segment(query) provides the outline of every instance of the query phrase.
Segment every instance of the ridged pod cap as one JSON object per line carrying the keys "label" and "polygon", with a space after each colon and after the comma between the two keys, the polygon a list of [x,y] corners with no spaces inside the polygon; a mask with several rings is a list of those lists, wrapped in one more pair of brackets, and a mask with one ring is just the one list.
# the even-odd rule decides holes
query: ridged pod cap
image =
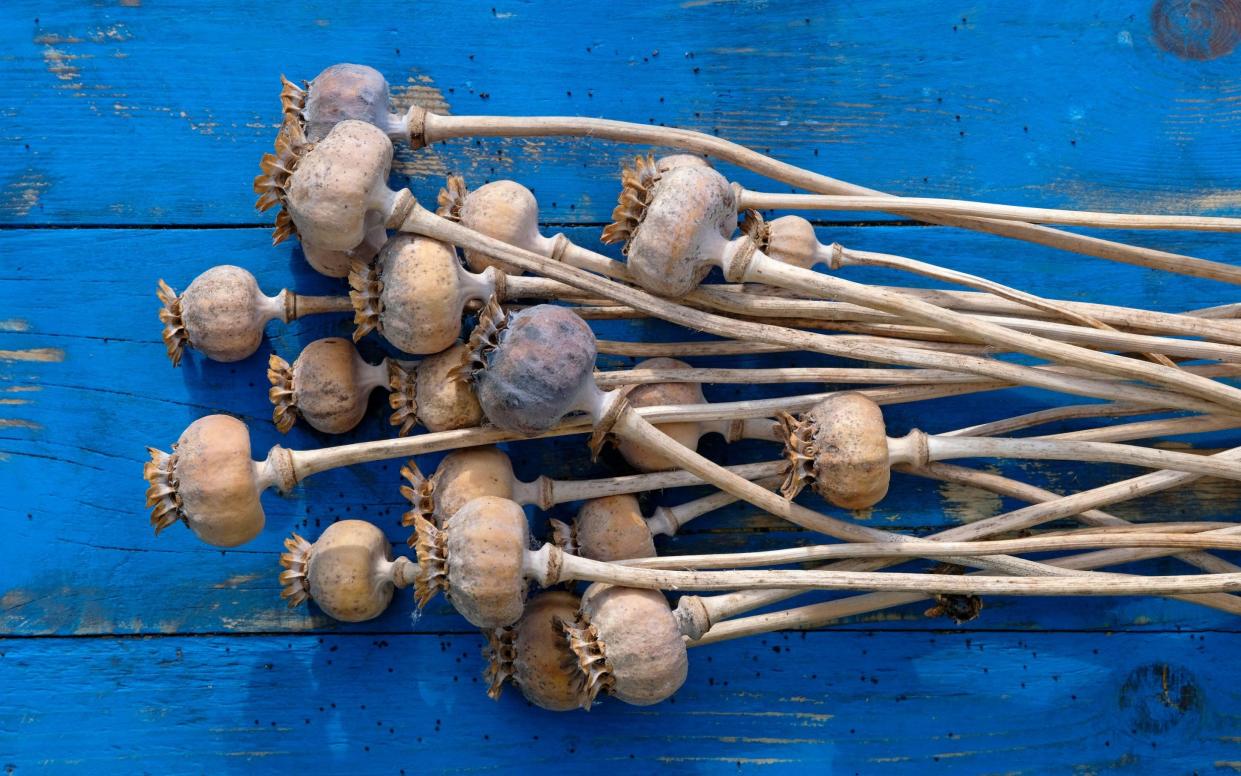
{"label": "ridged pod cap", "polygon": [[575,543],[579,556],[600,561],[611,561],[656,556],[653,539],[636,497],[631,493],[588,500],[579,510],[573,529]]}
{"label": "ridged pod cap", "polygon": [[[707,403],[699,383],[653,383],[634,386],[626,395],[631,406],[637,407]],[[648,450],[628,439],[619,439],[616,444],[617,449],[629,464],[640,471],[651,472],[677,468],[675,464],[658,453]],[[683,446],[691,450],[696,450],[701,433],[699,423],[658,423],[657,428]],[[691,368],[689,364],[672,358],[660,357],[645,360],[635,365],[634,369],[682,369]]]}
{"label": "ridged pod cap", "polygon": [[568,414],[580,408],[582,392],[592,383],[596,354],[596,344],[593,332],[582,319],[567,308],[550,305],[538,305],[520,311],[508,317],[506,325],[498,334],[496,345],[484,354],[485,367],[475,374],[476,392],[486,417],[496,426],[504,430],[535,433],[550,429]]}
{"label": "ridged pod cap", "polygon": [[336,125],[325,138],[304,153],[287,183],[286,206],[301,238],[325,250],[348,251],[361,244],[367,237],[367,211],[374,206],[377,193],[385,189],[393,154],[392,145],[385,133],[373,125],[358,121],[345,121]]}

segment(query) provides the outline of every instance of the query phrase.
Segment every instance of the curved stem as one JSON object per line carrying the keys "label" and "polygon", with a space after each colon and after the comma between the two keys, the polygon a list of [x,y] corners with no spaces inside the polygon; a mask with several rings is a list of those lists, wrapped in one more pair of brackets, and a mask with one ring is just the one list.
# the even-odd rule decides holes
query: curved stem
{"label": "curved stem", "polygon": [[[735,143],[705,134],[676,128],[650,126],[605,119],[578,117],[447,116],[428,112],[422,115],[422,141],[428,144],[453,137],[479,137],[582,136],[621,142],[672,147],[708,155],[740,166],[786,184],[821,194],[875,196],[883,193],[784,163]],[[919,219],[932,223],[962,227],[1050,246],[1100,258],[1234,283],[1241,283],[1241,267],[1062,231],[1039,225],[999,219],[983,219],[941,214],[923,215]]]}
{"label": "curved stem", "polygon": [[974,218],[993,218],[1020,222],[1121,229],[1151,229],[1224,232],[1241,232],[1241,218],[1182,215],[1133,214],[1055,209],[925,197],[833,195],[755,192],[746,190],[741,192],[737,202],[738,209],[772,210],[781,209],[842,211],[875,211],[898,212],[909,216],[946,215]]}
{"label": "curved stem", "polygon": [[716,368],[655,369],[649,368],[595,372],[595,381],[602,388],[626,385],[665,383],[752,384],[761,385],[812,382],[844,384],[891,385],[936,385],[946,383],[967,383],[978,379],[945,370],[916,369],[787,367],[744,369]]}
{"label": "curved stem", "polygon": [[[514,502],[525,504],[537,504],[543,510],[558,504],[617,495],[699,485],[704,481],[697,475],[683,471],[667,471],[585,480],[554,480],[541,478],[530,483],[521,483],[517,490],[530,491],[515,495]],[[786,465],[784,461],[772,461],[724,467],[734,474],[747,480],[758,480],[778,475]],[[540,492],[545,490],[548,497],[543,497]]]}
{"label": "curved stem", "polygon": [[[915,349],[856,343],[841,344],[833,337],[736,320],[688,308],[554,261],[494,239],[437,216],[413,202],[408,214],[395,227],[482,252],[521,267],[631,306],[668,321],[729,338],[744,338],[844,357],[911,366],[951,369],[1044,388],[1105,398],[1138,401],[1204,412],[1220,412],[1220,407],[1215,403],[1129,385],[1038,371],[1019,365],[956,354],[939,354]],[[1166,370],[1185,379],[1194,377],[1174,370]],[[1005,330],[1010,336],[1029,336]]]}

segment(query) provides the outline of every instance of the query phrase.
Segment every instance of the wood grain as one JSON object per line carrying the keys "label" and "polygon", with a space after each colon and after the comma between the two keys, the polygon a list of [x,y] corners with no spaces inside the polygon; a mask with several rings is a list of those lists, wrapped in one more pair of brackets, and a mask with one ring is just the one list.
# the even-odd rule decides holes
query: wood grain
{"label": "wood grain", "polygon": [[[908,606],[805,634],[782,634],[695,650],[688,684],[671,702],[643,710],[608,701],[589,715],[549,715],[526,706],[512,690],[497,704],[483,696],[479,636],[440,599],[419,615],[403,593],[382,619],[348,627],[280,603],[276,578],[280,539],[293,527],[313,537],[342,516],[371,518],[399,543],[398,461],[318,475],[288,498],[266,497],[268,527],[252,545],[228,552],[206,548],[178,527],[155,539],[142,506],[144,445],[168,446],[189,421],[209,412],[232,412],[250,423],[255,446],[312,446],[390,436],[379,395],[357,431],[339,440],[300,427],[282,439],[270,424],[263,369],[271,351],[291,359],[312,339],[351,331],[344,315],[273,326],[259,354],[236,365],[212,364],[192,354],[173,371],[159,341],[154,284],[161,277],[179,289],[214,263],[246,266],[265,289],[334,294],[341,285],[311,273],[294,247],[271,248],[268,220],[254,211],[250,182],[278,122],[278,74],[303,79],[340,60],[374,64],[391,79],[395,101],[455,113],[600,115],[712,131],[794,163],[896,193],[987,199],[1021,205],[1238,215],[1238,53],[1241,19],[1236,0],[1159,0],[1137,3],[688,2],[676,4],[460,4],[434,0],[385,10],[330,2],[227,8],[183,1],[77,4],[15,0],[0,6],[0,525],[0,763],[7,773],[50,771],[453,771],[546,766],[650,772],[654,768],[919,773],[941,766],[972,772],[1226,772],[1240,769],[1235,620],[1167,600],[987,601],[981,619],[959,629]],[[945,229],[865,225],[887,216],[822,213],[820,240],[935,261],[1047,296],[1181,310],[1235,302],[1235,289]],[[536,189],[544,222],[593,249],[615,200],[619,162],[642,149],[566,140],[453,142],[399,155],[395,180],[432,199],[445,173],[462,172],[471,185],[512,176]],[[921,534],[1016,506],[989,494],[897,476],[889,499],[853,519]],[[940,431],[1044,408],[1062,400],[1039,391],[1016,390],[888,409],[889,431]],[[659,549],[672,553],[772,548],[816,540],[739,506],[702,520]],[[1241,489],[1206,481],[1113,510],[1132,519],[1235,519]],[[586,477],[624,470],[615,454],[588,465],[580,438],[512,446],[519,476]],[[1067,493],[1131,474],[1131,469],[1008,462],[997,470]],[[1122,240],[1235,263],[1235,241],[1221,235],[1119,234]],[[694,336],[659,324],[595,322],[603,338],[684,340]],[[698,366],[846,365],[828,358],[773,355],[695,360]],[[771,455],[761,442],[728,447],[712,436],[701,447],[713,459],[733,464]],[[713,401],[823,389],[789,384],[760,392],[740,386],[707,387]],[[1201,451],[1238,445],[1235,432],[1176,440]],[[896,273],[848,271],[853,279],[920,284]],[[686,490],[650,498],[647,508],[697,495]],[[1171,574],[1184,568],[1166,560],[1137,569]],[[725,169],[749,188],[775,190],[749,175]],[[373,359],[386,351],[372,336],[361,347]],[[628,368],[634,360],[608,357],[605,368]]]}
{"label": "wood grain", "polygon": [[[47,4],[18,0],[0,11],[6,77],[0,80],[5,142],[0,145],[0,221],[12,223],[215,224],[259,223],[248,184],[278,122],[278,74],[306,80],[337,60],[371,64],[387,74],[397,101],[458,113],[591,115],[681,126],[716,133],[792,162],[894,193],[983,198],[1025,205],[1235,214],[1241,201],[1233,160],[1241,150],[1236,99],[1241,83],[1229,56],[1184,56],[1193,40],[1175,43],[1177,33],[1228,39],[1233,33],[1230,14],[1197,12],[1203,3],[1165,2],[1155,20],[1147,3],[913,4],[897,0],[848,5],[693,2],[638,5],[601,17],[598,8],[505,2],[467,7],[437,0],[385,22],[353,5],[322,2],[206,13],[189,1],[134,6]],[[549,222],[605,221],[616,198],[618,163],[635,149],[571,141],[475,142],[461,141],[401,157],[397,172],[414,178],[416,193],[432,196],[447,171],[463,172],[472,184],[514,174],[541,194]]]}
{"label": "wood grain", "polygon": [[[801,770],[922,774],[940,768],[973,773],[1225,772],[1241,753],[1236,735],[1239,697],[1232,667],[1241,634],[1084,634],[828,632],[781,635],[695,651],[688,681],[672,701],[642,709],[606,700],[587,714],[556,714],[529,707],[510,687],[497,703],[485,698],[480,636],[259,636],[247,638],[25,639],[0,643],[0,695],[8,704],[0,760],[12,770],[287,770],[433,773],[499,769],[576,767],[642,774],[656,769],[791,772]],[[84,721],[82,709],[100,709]]]}

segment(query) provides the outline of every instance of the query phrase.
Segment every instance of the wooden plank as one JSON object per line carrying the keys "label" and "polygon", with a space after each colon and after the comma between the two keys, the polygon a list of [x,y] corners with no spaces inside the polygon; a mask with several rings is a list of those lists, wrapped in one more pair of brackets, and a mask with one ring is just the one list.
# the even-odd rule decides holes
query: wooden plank
{"label": "wooden plank", "polygon": [[690,679],[671,702],[645,709],[606,699],[587,714],[553,714],[528,706],[510,687],[498,703],[485,698],[478,636],[396,636],[103,639],[21,639],[0,641],[0,762],[15,773],[36,769],[182,772],[190,762],[194,770],[257,768],[270,771],[342,772],[363,765],[371,772],[440,772],[574,764],[623,772],[648,772],[655,768],[786,771],[923,773],[938,766],[974,773],[1227,772],[1241,756],[1237,732],[1239,696],[1232,659],[1241,645],[1238,634],[930,634],[818,633],[739,642],[691,652]]}
{"label": "wooden plank", "polygon": [[[256,356],[236,364],[212,364],[191,353],[179,371],[168,366],[160,339],[153,288],[161,276],[182,290],[194,274],[219,261],[251,267],[268,293],[287,285],[312,294],[339,291],[340,283],[316,276],[286,247],[272,250],[262,229],[183,230],[11,230],[4,235],[11,260],[0,273],[0,350],[9,355],[0,360],[0,465],[6,492],[0,510],[11,533],[0,545],[0,633],[63,634],[292,631],[336,627],[320,617],[284,610],[277,594],[275,555],[292,527],[312,537],[340,517],[367,517],[401,542],[397,463],[382,463],[316,476],[288,498],[267,496],[268,527],[254,544],[225,552],[205,547],[178,526],[155,540],[142,507],[144,446],[168,446],[191,420],[211,412],[230,412],[247,419],[258,451],[278,442],[298,448],[389,436],[384,405],[377,395],[360,430],[339,439],[298,428],[282,439],[270,425],[263,365],[272,349],[291,360],[313,338],[350,331],[345,315],[278,328]],[[940,229],[890,228],[822,229],[821,238],[921,257],[940,255],[953,268],[986,273],[1032,291],[1102,301],[1135,301],[1168,311],[1231,301],[1228,287],[1026,248],[1017,254],[1002,240]],[[993,601],[977,628],[1234,628],[1234,621],[1185,605],[1139,600],[1061,602]],[[899,477],[888,500],[856,518],[873,525],[923,532],[996,513],[1013,505],[985,494]],[[1043,407],[1062,399],[1037,391],[1010,391],[1005,394],[891,408],[887,415],[894,434],[915,426],[943,430]],[[662,543],[666,551],[685,552],[768,547],[813,541],[745,508],[697,523],[685,536]],[[1233,519],[1238,489],[1219,482],[1207,482],[1118,509],[1120,514],[1168,519]],[[517,445],[519,476],[599,477],[618,469],[615,455],[591,468],[578,439]],[[1120,478],[1121,468],[1017,463],[1001,467],[1016,476],[1070,492]],[[387,617],[356,629],[391,631],[460,630],[466,626],[440,601],[416,623],[411,623],[412,603],[404,594]],[[596,323],[602,336],[623,339],[686,337],[671,327],[627,323]],[[761,442],[731,449],[709,438],[702,449],[717,460],[736,463],[772,454]],[[700,360],[701,365],[833,364],[831,359],[783,356]],[[1181,247],[1204,255],[1226,256],[1226,238],[1177,236]],[[882,627],[926,628],[918,606],[882,620]],[[720,385],[706,390],[714,401],[754,396],[755,390]],[[596,229],[571,229],[571,238],[592,246]],[[1210,447],[1236,443],[1235,433],[1205,439]],[[362,344],[371,356],[382,349],[372,336]],[[690,496],[669,492],[668,503]],[[570,507],[553,514],[569,518]]]}
{"label": "wooden plank", "polygon": [[[370,13],[328,2],[202,10],[195,2],[48,5],[20,0],[0,8],[0,102],[5,120],[0,155],[0,223],[257,224],[249,184],[278,120],[278,75],[307,79],[337,60],[370,63],[388,75],[400,105],[414,101],[456,113],[598,115],[701,129],[845,179],[901,193],[973,197],[1034,205],[1223,213],[1238,213],[1237,74],[1232,50],[1241,36],[1233,14],[1181,2],[1030,4],[951,2],[930,8],[897,0],[853,4],[696,2],[635,5],[616,15],[589,3],[571,6],[500,2],[469,7],[443,0],[420,3],[417,13]],[[634,149],[575,142],[460,142],[400,157],[399,173],[414,177],[418,194],[433,195],[446,171],[464,171],[472,182],[515,175],[542,194],[544,219],[557,222],[605,221],[615,199],[617,163]]]}

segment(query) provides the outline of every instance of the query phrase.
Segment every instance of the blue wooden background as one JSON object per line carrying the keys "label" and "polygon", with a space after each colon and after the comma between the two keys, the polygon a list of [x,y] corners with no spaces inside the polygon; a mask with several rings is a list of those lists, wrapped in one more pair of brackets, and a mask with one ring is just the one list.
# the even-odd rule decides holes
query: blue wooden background
{"label": "blue wooden background", "polygon": [[[267,221],[253,211],[250,181],[278,123],[278,75],[305,79],[338,60],[370,63],[388,74],[396,100],[456,112],[588,114],[705,129],[848,180],[900,192],[984,198],[1021,204],[1241,215],[1241,4],[1233,0],[1052,2],[814,2],[552,3],[284,4],[238,9],[183,2],[8,3],[0,7],[0,593],[0,764],[8,774],[38,770],[408,772],[511,768],[880,771],[1213,773],[1241,770],[1241,697],[1235,665],[1241,634],[1231,617],[1167,600],[990,600],[980,620],[960,628],[923,617],[919,606],[867,616],[812,633],[782,634],[693,650],[690,680],[672,701],[644,710],[606,701],[590,713],[552,714],[528,707],[511,689],[497,704],[483,695],[481,638],[439,600],[418,616],[406,594],[380,620],[351,627],[281,605],[276,577],[280,540],[292,528],[314,535],[338,517],[367,517],[400,541],[396,462],[319,475],[287,499],[267,498],[268,528],[250,546],[211,550],[177,527],[155,540],[142,505],[144,445],[167,446],[194,417],[223,410],[247,419],[258,450],[282,440],[270,424],[263,364],[272,350],[290,359],[310,340],[350,330],[343,315],[277,328],[256,357],[226,366],[191,357],[173,371],[160,344],[153,286],[162,277],[179,289],[213,263],[247,266],[266,288],[332,293],[341,286],[308,271],[295,247],[270,248]],[[849,218],[819,221],[822,239],[937,260],[1043,294],[1177,310],[1235,301],[1233,289],[951,230]],[[398,170],[420,196],[432,196],[449,170],[472,182],[513,176],[537,190],[545,222],[592,246],[614,200],[622,146],[546,140],[455,142],[399,157]],[[1014,506],[990,495],[899,477],[889,499],[855,519],[921,534]],[[1060,402],[1033,390],[890,408],[890,428],[943,430]],[[741,508],[705,519],[660,548],[668,553],[787,545],[813,539]],[[1208,480],[1113,510],[1134,519],[1236,518],[1237,486]],[[515,445],[520,475],[586,476],[616,470],[616,456],[590,467],[579,439]],[[1121,468],[1007,463],[998,468],[1066,492],[1130,475]],[[1240,243],[1225,236],[1133,233],[1123,239],[1227,261]],[[729,464],[770,454],[766,448],[706,441],[703,450]],[[598,326],[610,338],[683,338],[668,327]],[[380,399],[351,440],[388,436]],[[307,447],[335,441],[299,426],[284,443]],[[1183,440],[1201,449],[1237,445],[1235,434]],[[787,356],[700,363],[779,364]],[[721,385],[707,394],[721,401],[746,392]],[[1142,569],[1178,570],[1169,560]]]}

